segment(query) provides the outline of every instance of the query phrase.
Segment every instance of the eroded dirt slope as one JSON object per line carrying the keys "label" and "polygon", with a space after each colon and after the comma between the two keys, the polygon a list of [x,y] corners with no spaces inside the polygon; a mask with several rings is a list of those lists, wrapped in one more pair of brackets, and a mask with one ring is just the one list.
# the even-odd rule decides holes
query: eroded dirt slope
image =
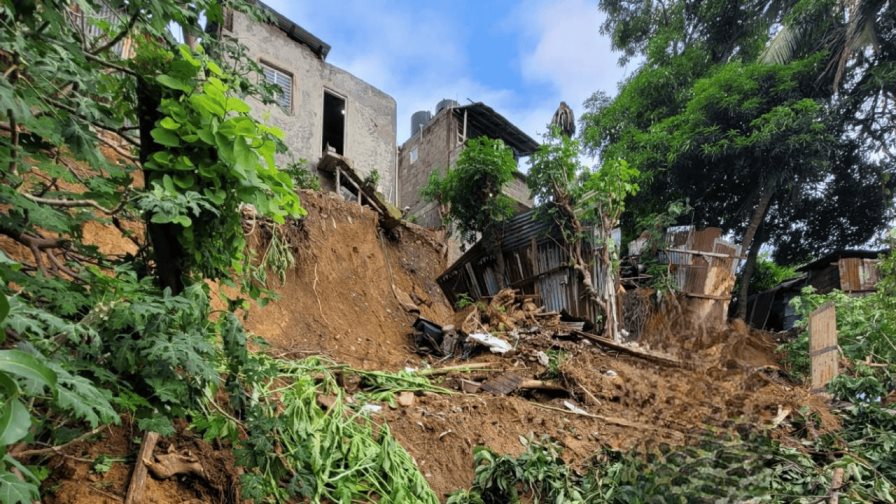
{"label": "eroded dirt slope", "polygon": [[301,197],[308,214],[296,240],[296,266],[288,272],[285,283],[274,288],[280,300],[250,310],[247,326],[252,332],[265,338],[272,347],[271,353],[296,358],[321,353],[358,368],[395,370],[418,363],[407,337],[416,315],[408,311],[408,303],[418,306],[422,316],[436,320],[448,320],[453,311],[434,279],[445,269],[445,260],[433,233],[412,225],[400,228],[401,236],[397,241],[384,237],[377,224],[377,214],[370,209],[338,199],[334,194],[303,192]]}

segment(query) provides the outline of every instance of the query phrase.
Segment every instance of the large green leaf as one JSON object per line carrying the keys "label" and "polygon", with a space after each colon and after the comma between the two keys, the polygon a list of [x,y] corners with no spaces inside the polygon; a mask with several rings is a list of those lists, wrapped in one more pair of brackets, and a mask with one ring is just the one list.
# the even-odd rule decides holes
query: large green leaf
{"label": "large green leaf", "polygon": [[23,481],[11,472],[0,473],[0,503],[5,504],[30,504],[34,501],[40,499],[38,487],[31,483]]}
{"label": "large green leaf", "polygon": [[0,447],[4,446],[8,446],[18,441],[26,436],[31,425],[31,419],[27,410],[20,400],[16,398],[12,398],[5,403],[0,409]]}
{"label": "large green leaf", "polygon": [[50,369],[41,363],[33,356],[24,352],[12,349],[14,350],[0,350],[0,371],[16,375],[27,379],[40,385],[51,387],[55,387],[57,380],[56,374]]}
{"label": "large green leaf", "polygon": [[10,307],[8,300],[4,294],[0,294],[0,323],[4,320],[9,313]]}

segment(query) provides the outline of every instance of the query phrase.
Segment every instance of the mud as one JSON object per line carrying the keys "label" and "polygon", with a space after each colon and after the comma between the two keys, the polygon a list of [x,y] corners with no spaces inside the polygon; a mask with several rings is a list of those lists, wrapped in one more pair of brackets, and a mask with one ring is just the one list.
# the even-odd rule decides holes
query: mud
{"label": "mud", "polygon": [[[126,426],[122,427],[111,427],[100,432],[97,440],[83,442],[67,447],[62,454],[52,457],[48,464],[52,476],[42,484],[42,500],[47,504],[118,504],[124,501],[133,465],[134,455],[139,447],[139,433]],[[174,438],[160,441],[156,452],[163,453],[172,442],[179,452],[189,452],[199,460],[206,478],[179,476],[164,481],[147,477],[143,495],[145,504],[224,503],[239,502],[236,483],[237,473],[230,450],[217,450],[182,429]],[[108,471],[96,470],[94,464],[102,455],[112,460]]]}
{"label": "mud", "polygon": [[[732,428],[737,423],[769,428],[782,411],[796,411],[806,405],[823,419],[822,429],[837,427],[823,402],[790,382],[778,368],[773,339],[737,323],[699,328],[690,323],[687,306],[670,299],[660,302],[647,290],[624,304],[637,307],[636,333],[631,336],[638,348],[670,356],[671,366],[600,348],[586,340],[554,337],[549,331],[523,335],[516,350],[508,355],[477,354],[469,361],[448,361],[417,355],[409,337],[410,327],[418,314],[437,322],[462,327],[473,307],[456,315],[434,280],[447,266],[436,234],[408,224],[397,241],[382,234],[374,212],[327,194],[303,192],[300,197],[309,214],[294,235],[296,263],[283,285],[273,287],[280,299],[248,310],[247,327],[268,342],[261,350],[281,357],[299,359],[312,354],[326,354],[337,361],[365,369],[397,370],[406,367],[441,366],[466,362],[488,363],[487,368],[439,377],[440,383],[459,391],[451,396],[420,395],[408,407],[386,408],[379,417],[414,458],[435,491],[441,495],[472,483],[474,447],[482,445],[501,453],[518,454],[525,450],[520,438],[553,437],[565,447],[563,456],[575,469],[584,466],[602,447],[649,452],[664,444],[684,444],[708,432]],[[122,427],[104,431],[102,440],[81,444],[50,460],[51,477],[44,483],[45,501],[51,504],[109,503],[122,501],[133,462],[135,433]],[[148,479],[147,494],[151,503],[236,502],[237,471],[229,454],[183,433],[174,440],[178,449],[187,448],[211,466],[209,482],[186,476],[164,481]],[[506,396],[461,393],[460,380],[481,381],[507,371],[560,385],[567,391],[522,390]],[[104,475],[91,472],[92,461],[102,455],[132,458],[116,464]],[[512,325],[513,308],[486,313],[505,329]],[[552,370],[542,365],[539,352],[562,355],[562,363]],[[119,236],[114,243],[97,243],[111,254],[125,252],[128,244]],[[587,415],[571,413],[565,402],[583,410]]]}
{"label": "mud", "polygon": [[401,239],[394,241],[384,236],[377,225],[377,214],[369,209],[337,199],[334,195],[306,191],[301,193],[302,204],[308,211],[298,243],[295,268],[288,272],[285,284],[273,288],[280,300],[250,310],[246,328],[268,341],[271,354],[298,358],[321,353],[358,368],[394,370],[419,363],[407,336],[417,314],[407,312],[408,298],[420,311],[420,315],[433,320],[448,320],[454,313],[434,279],[445,269],[445,260],[432,232],[412,225],[401,228]]}

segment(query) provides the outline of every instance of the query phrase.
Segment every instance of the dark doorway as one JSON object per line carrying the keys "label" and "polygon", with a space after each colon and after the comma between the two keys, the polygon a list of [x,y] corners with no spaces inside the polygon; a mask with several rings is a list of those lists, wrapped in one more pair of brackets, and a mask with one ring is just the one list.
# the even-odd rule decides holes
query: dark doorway
{"label": "dark doorway", "polygon": [[322,149],[325,154],[329,150],[328,147],[340,155],[344,154],[345,112],[345,99],[328,92],[324,92]]}

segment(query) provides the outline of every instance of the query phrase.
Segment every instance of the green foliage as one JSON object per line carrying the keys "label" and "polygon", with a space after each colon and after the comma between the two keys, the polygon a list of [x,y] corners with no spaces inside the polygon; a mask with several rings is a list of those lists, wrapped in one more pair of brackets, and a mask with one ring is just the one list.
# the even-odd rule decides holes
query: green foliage
{"label": "green foliage", "polygon": [[525,495],[535,503],[545,502],[566,503],[585,503],[584,496],[577,485],[578,477],[565,465],[560,457],[560,445],[548,439],[544,439],[539,443],[520,438],[526,446],[526,451],[518,457],[499,455],[484,447],[474,448],[475,473],[473,487],[469,492],[459,491],[450,496],[448,502],[462,504],[469,503],[500,504],[520,502],[521,496]]}
{"label": "green foliage", "polygon": [[751,279],[750,288],[750,293],[755,293],[764,291],[772,288],[787,280],[795,278],[798,274],[795,267],[779,265],[766,253],[760,253],[757,260],[756,269]]}
{"label": "green foliage", "polygon": [[[791,371],[798,376],[804,376],[809,372],[808,341],[808,318],[810,313],[827,302],[832,302],[835,306],[837,321],[838,343],[845,357],[852,361],[863,361],[867,359],[880,363],[896,364],[896,253],[892,252],[880,258],[880,279],[875,292],[864,296],[852,296],[837,290],[827,294],[817,294],[812,287],[804,288],[801,295],[790,301],[799,318],[797,325],[799,332],[795,339],[781,346],[784,360]],[[896,237],[891,235],[891,243]]]}
{"label": "green foliage", "polygon": [[443,179],[436,175],[431,175],[427,185],[423,189],[424,196],[431,200],[437,200],[449,206],[448,212],[445,216],[446,224],[457,233],[464,242],[474,243],[480,235],[495,230],[497,225],[512,216],[514,206],[512,200],[501,191],[512,180],[517,167],[512,150],[500,140],[494,140],[487,137],[481,137],[468,140],[454,167],[449,169]]}
{"label": "green foliage", "polygon": [[[282,133],[253,119],[245,95],[270,99],[270,90],[256,85],[258,66],[237,42],[202,29],[200,19],[221,27],[224,3],[213,0],[113,3],[88,0],[76,3],[84,23],[72,22],[74,5],[63,2],[9,2],[0,5],[0,71],[0,121],[9,133],[0,136],[0,234],[34,256],[12,259],[0,252],[0,434],[0,502],[29,502],[39,499],[36,476],[5,450],[12,443],[60,444],[88,428],[119,421],[120,412],[135,418],[138,428],[172,435],[174,418],[192,417],[223,387],[238,398],[232,376],[220,373],[236,360],[247,359],[246,340],[236,319],[229,313],[212,320],[207,279],[229,284],[238,277],[241,294],[260,298],[267,268],[280,272],[290,251],[278,239],[257,262],[247,253],[240,206],[252,204],[258,216],[279,224],[303,214],[290,174],[276,168],[273,155],[283,150]],[[83,239],[87,225],[103,231],[115,227],[134,242],[136,253],[110,257]],[[193,49],[177,45],[168,28],[177,24],[201,42]],[[128,36],[136,53],[126,59],[108,42]],[[116,8],[122,22],[99,20],[94,14],[108,7]],[[257,15],[258,8],[233,0],[227,7]],[[142,220],[153,235],[151,240],[129,229]],[[163,268],[173,268],[182,277],[171,283],[160,277]]]}
{"label": "green foliage", "polygon": [[153,154],[144,167],[151,181],[151,189],[139,199],[138,206],[150,215],[153,223],[178,225],[178,239],[185,252],[186,269],[211,279],[227,278],[235,271],[241,273],[246,245],[238,210],[240,204],[250,203],[260,215],[272,218],[275,223],[282,224],[286,217],[298,217],[304,214],[294,190],[290,175],[276,168],[274,158],[278,139],[282,139],[282,131],[259,123],[251,117],[249,104],[234,96],[226,74],[199,51],[195,53],[181,45],[177,52],[163,51],[152,55],[167,71],[155,77],[166,91],[159,108],[163,116],[151,132],[155,141],[167,148]]}
{"label": "green foliage", "polygon": [[421,197],[428,202],[442,202],[442,186],[444,180],[438,169],[430,173],[426,183],[421,189]]}
{"label": "green foliage", "polygon": [[475,301],[472,298],[468,293],[462,293],[458,295],[458,299],[455,303],[455,307],[457,310],[461,310],[469,306],[473,305]]}
{"label": "green foliage", "polygon": [[299,189],[308,189],[318,191],[321,189],[319,178],[308,167],[308,163],[305,159],[288,164],[284,171],[291,177],[294,186]]}
{"label": "green foliage", "polygon": [[[584,146],[603,159],[624,158],[644,174],[641,193],[629,201],[630,217],[623,220],[629,227],[640,217],[662,211],[670,201],[688,198],[695,208],[693,223],[698,226],[717,226],[737,236],[745,231],[761,185],[773,186],[775,195],[757,236],[759,243],[772,242],[776,261],[797,262],[826,250],[865,243],[892,220],[894,184],[892,154],[880,155],[881,147],[892,143],[893,117],[870,112],[882,98],[880,89],[864,84],[893,71],[894,38],[893,5],[862,1],[847,13],[839,2],[798,1],[781,3],[708,1],[698,5],[678,0],[661,4],[621,0],[601,0],[598,7],[608,15],[602,28],[626,60],[641,55],[644,61],[622,85],[614,100],[596,92],[582,117]],[[773,36],[795,33],[801,41],[784,64],[755,63]],[[860,25],[863,36],[874,33],[882,45],[868,52],[857,50],[868,42],[834,48],[857,36]],[[851,62],[844,67],[844,89],[835,97],[827,84],[845,57]],[[835,203],[847,194],[864,194],[858,208]],[[624,234],[639,232],[630,228]]]}
{"label": "green foliage", "polygon": [[[575,473],[565,465],[559,455],[559,445],[549,440],[538,443],[527,443],[527,450],[518,457],[498,455],[486,448],[477,448],[474,455],[476,470],[472,489],[453,493],[448,502],[460,504],[473,503],[565,502],[570,503],[692,502],[815,502],[828,497],[834,468],[843,468],[845,475],[840,497],[843,502],[893,502],[893,484],[891,480],[894,449],[893,416],[875,405],[863,417],[847,411],[844,432],[803,441],[812,450],[812,454],[801,448],[788,447],[760,432],[747,432],[741,435],[708,434],[692,446],[665,448],[646,456],[630,452],[605,451],[595,457],[592,465],[581,474]],[[876,434],[886,441],[869,450],[868,442]]]}
{"label": "green foliage", "polygon": [[400,390],[445,390],[429,385],[425,378],[404,373],[394,374],[357,371],[314,357],[300,361],[275,360],[258,354],[246,355],[242,363],[233,362],[232,369],[249,389],[230,399],[246,405],[241,421],[209,408],[193,425],[211,438],[227,433],[236,444],[237,462],[248,469],[242,478],[243,497],[257,501],[290,502],[299,499],[336,502],[438,503],[437,499],[407,452],[395,441],[386,425],[375,422],[365,413],[362,400],[348,402],[343,389],[339,386],[336,374],[358,373],[373,388],[370,393],[382,400]]}
{"label": "green foliage", "polygon": [[638,219],[636,230],[641,230],[641,237],[646,237],[646,243],[641,250],[639,262],[645,266],[645,273],[650,276],[650,285],[660,294],[674,292],[679,288],[677,283],[672,276],[668,264],[658,261],[658,254],[665,245],[665,237],[668,228],[677,225],[681,217],[693,210],[687,201],[678,200],[669,203],[664,211],[649,214]]}
{"label": "green foliage", "polygon": [[368,187],[372,189],[376,189],[381,181],[381,175],[379,171],[374,169],[364,178],[363,183]]}
{"label": "green foliage", "polygon": [[527,175],[527,182],[532,198],[542,207],[549,207],[548,203],[557,201],[559,194],[577,195],[580,191],[580,176],[586,174],[587,170],[581,163],[580,158],[581,147],[578,140],[561,134],[555,126],[550,134],[546,135],[544,141],[537,151],[530,157],[530,169]]}

